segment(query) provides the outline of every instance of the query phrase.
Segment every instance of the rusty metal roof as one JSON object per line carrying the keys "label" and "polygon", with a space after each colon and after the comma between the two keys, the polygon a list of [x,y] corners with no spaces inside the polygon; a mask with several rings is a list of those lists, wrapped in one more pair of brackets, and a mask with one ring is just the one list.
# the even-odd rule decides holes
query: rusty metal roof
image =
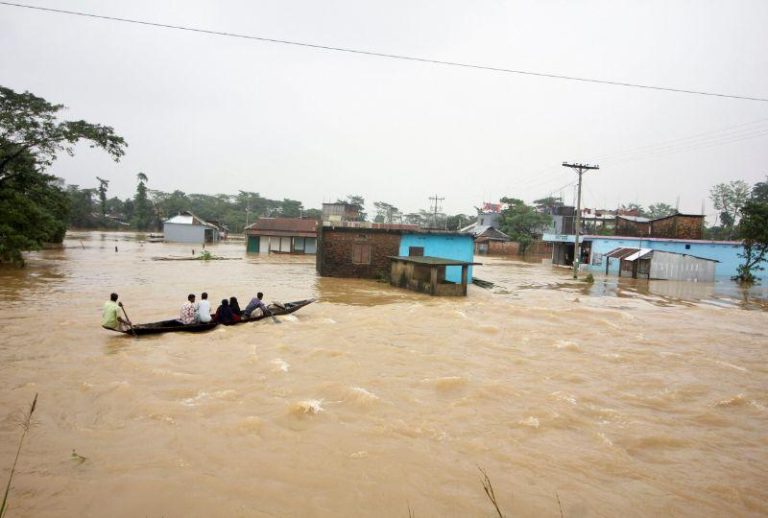
{"label": "rusty metal roof", "polygon": [[605,258],[612,258],[623,259],[628,257],[640,251],[640,249],[636,248],[617,248],[605,254]]}
{"label": "rusty metal roof", "polygon": [[256,233],[260,231],[273,231],[288,232],[311,233],[316,233],[317,229],[317,220],[313,219],[285,218],[260,218],[246,228],[246,232]]}

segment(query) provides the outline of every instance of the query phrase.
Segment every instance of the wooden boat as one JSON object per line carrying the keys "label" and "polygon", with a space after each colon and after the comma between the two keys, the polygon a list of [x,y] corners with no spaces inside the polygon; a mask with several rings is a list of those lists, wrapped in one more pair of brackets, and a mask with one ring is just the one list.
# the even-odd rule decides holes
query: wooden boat
{"label": "wooden boat", "polygon": [[[124,334],[138,336],[171,332],[202,332],[210,330],[220,325],[225,325],[213,321],[206,323],[183,324],[179,321],[175,319],[141,324],[136,324],[125,330],[113,330]],[[269,304],[268,307],[274,317],[293,313],[315,301],[315,299],[306,299],[304,300],[296,301],[283,304],[275,303]],[[268,315],[263,315],[255,318],[247,318],[229,325],[237,325],[260,320],[267,318],[272,318]]]}

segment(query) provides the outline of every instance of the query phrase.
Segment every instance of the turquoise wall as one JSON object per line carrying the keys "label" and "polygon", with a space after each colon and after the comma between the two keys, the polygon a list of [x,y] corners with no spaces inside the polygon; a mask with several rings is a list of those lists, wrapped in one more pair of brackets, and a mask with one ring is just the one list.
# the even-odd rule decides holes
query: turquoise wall
{"label": "turquoise wall", "polygon": [[[743,249],[742,245],[728,242],[694,241],[683,242],[675,241],[651,240],[627,237],[619,239],[593,238],[588,239],[592,242],[592,260],[596,253],[603,255],[619,247],[632,248],[645,248],[663,251],[680,253],[719,261],[716,266],[714,274],[718,277],[733,276],[737,274],[737,266],[742,262],[738,255]],[[590,269],[604,272],[606,260],[604,256],[599,264],[590,264]],[[611,272],[618,273],[619,261],[614,259],[611,263]]]}
{"label": "turquoise wall", "polygon": [[[469,235],[412,234],[405,234],[401,236],[399,256],[408,256],[409,247],[424,247],[424,256],[430,256],[469,262],[474,261],[474,239]],[[446,270],[446,280],[457,283],[461,283],[461,266],[448,266]],[[467,283],[472,283],[472,266],[469,266]]]}

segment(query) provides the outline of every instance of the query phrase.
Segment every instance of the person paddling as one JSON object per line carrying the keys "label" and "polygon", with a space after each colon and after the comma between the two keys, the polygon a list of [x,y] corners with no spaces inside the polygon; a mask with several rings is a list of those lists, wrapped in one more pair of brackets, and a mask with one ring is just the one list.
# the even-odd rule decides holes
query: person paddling
{"label": "person paddling", "polygon": [[246,307],[243,313],[243,318],[256,318],[265,315],[271,316],[272,314],[266,305],[262,302],[263,294],[262,292],[258,292],[256,297],[252,299]]}
{"label": "person paddling", "polygon": [[113,330],[124,332],[129,328],[130,322],[120,316],[120,308],[122,308],[122,303],[118,301],[118,293],[111,293],[110,300],[105,303],[103,308],[102,327]]}

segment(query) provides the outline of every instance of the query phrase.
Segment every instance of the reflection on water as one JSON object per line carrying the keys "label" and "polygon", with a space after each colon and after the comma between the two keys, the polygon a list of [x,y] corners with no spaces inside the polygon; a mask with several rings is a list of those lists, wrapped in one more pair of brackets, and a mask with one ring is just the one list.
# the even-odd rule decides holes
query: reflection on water
{"label": "reflection on water", "polygon": [[[154,261],[157,256],[192,256],[190,245],[148,243],[132,234],[83,232],[68,235],[64,248],[31,254],[25,270],[0,268],[0,466],[10,466],[20,432],[15,418],[39,391],[37,421],[21,454],[10,506],[20,516],[399,516],[411,509],[416,516],[490,516],[494,512],[479,482],[477,466],[486,470],[506,515],[558,516],[558,497],[565,516],[664,515],[765,515],[768,511],[765,431],[768,421],[767,317],[764,287],[742,290],[730,283],[696,284],[619,279],[598,275],[593,285],[571,279],[568,270],[484,257],[475,274],[496,284],[490,291],[472,286],[466,299],[433,298],[369,280],[317,278],[312,256],[246,256],[244,243],[223,243],[207,248],[233,261]],[[173,334],[135,339],[99,329],[100,308],[110,291],[118,291],[134,322],[174,317],[190,292],[208,291],[214,301],[234,295],[243,301],[262,290],[267,300],[320,299],[294,315],[198,334]],[[87,460],[73,462],[72,450]]]}

